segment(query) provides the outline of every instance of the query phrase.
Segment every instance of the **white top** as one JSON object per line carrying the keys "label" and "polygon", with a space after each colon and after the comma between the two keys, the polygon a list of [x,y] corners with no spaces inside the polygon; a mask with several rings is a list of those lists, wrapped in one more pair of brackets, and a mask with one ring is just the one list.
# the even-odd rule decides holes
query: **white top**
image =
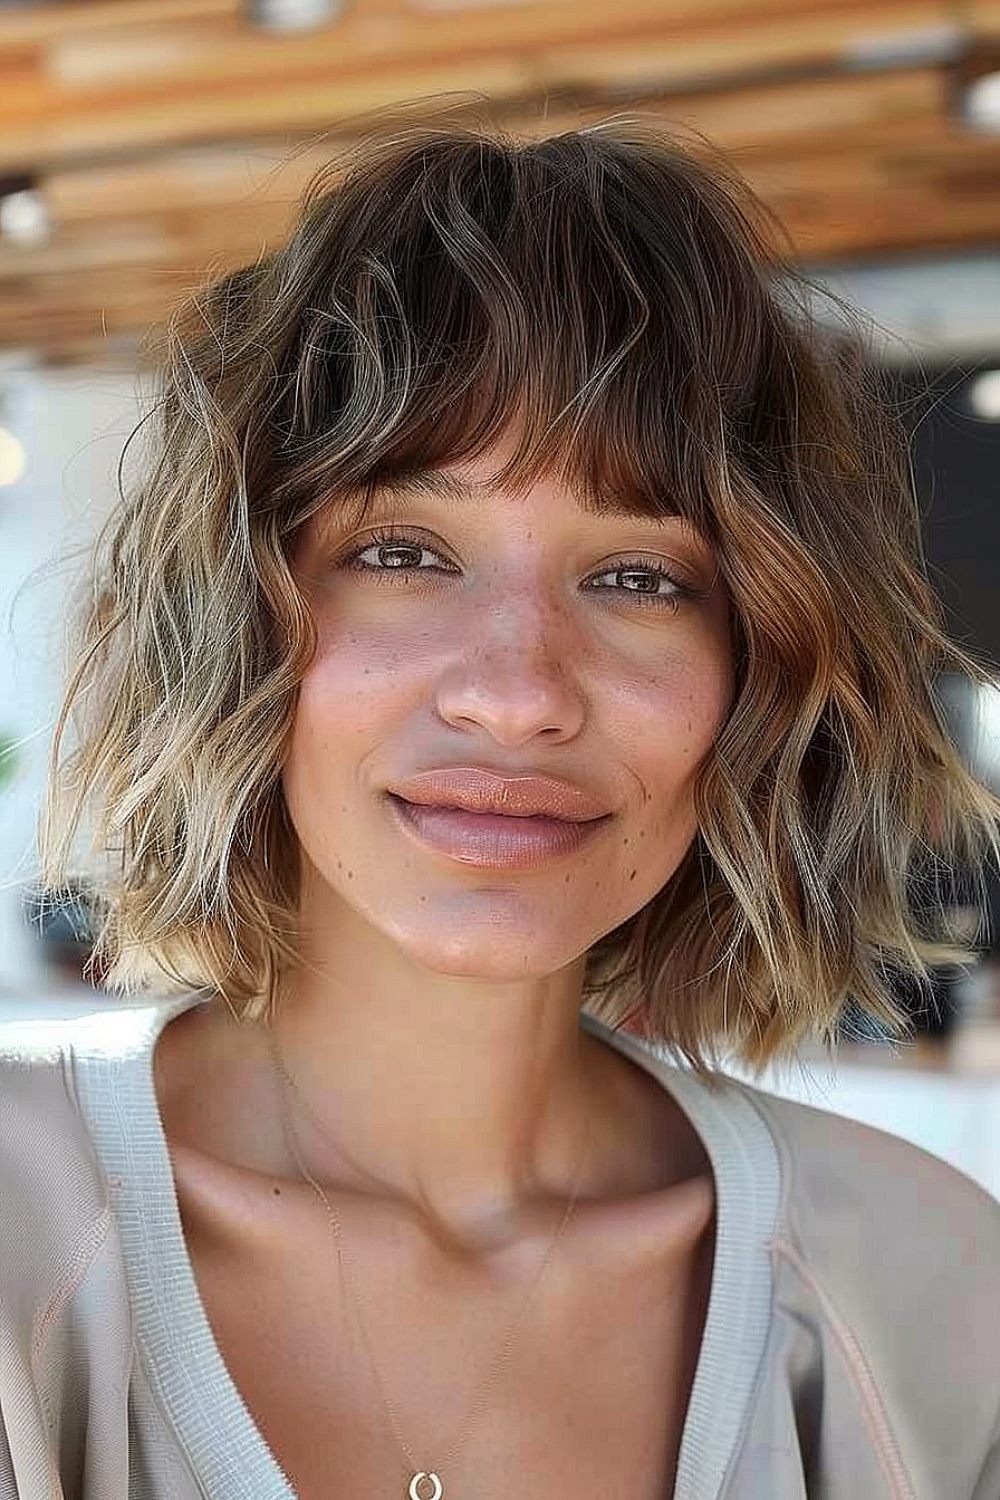
{"label": "white top", "polygon": [[[727,1078],[718,1093],[663,1052],[582,1012],[580,1024],[657,1078],[687,1114],[711,1159],[716,1191],[716,1239],[710,1300],[679,1453],[675,1500],[1000,1500],[1000,1204],[955,1168],[891,1135]],[[168,1020],[208,996],[196,993],[150,1004],[109,1007],[78,1019],[0,1023],[0,1447],[0,1500],[295,1500],[295,1494],[228,1373],[201,1301],[184,1237],[152,1072],[153,1043]]]}

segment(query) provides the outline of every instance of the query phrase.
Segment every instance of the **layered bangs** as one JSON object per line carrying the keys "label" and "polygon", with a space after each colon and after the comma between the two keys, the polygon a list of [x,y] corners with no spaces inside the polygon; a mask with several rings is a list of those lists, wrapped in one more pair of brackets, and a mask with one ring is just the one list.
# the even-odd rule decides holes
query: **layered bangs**
{"label": "layered bangs", "polygon": [[518,491],[543,475],[556,475],[586,508],[655,517],[678,514],[712,540],[719,471],[739,455],[741,436],[751,430],[777,352],[753,223],[744,219],[745,246],[735,245],[679,159],[669,172],[637,128],[605,141],[598,132],[524,145],[450,133],[420,153],[406,137],[384,142],[335,187],[317,183],[291,254],[303,279],[303,305],[277,377],[267,505],[286,509],[290,529],[337,496],[365,502],[373,490],[405,475],[473,458],[505,434],[516,437],[509,458],[493,477],[498,487]]}

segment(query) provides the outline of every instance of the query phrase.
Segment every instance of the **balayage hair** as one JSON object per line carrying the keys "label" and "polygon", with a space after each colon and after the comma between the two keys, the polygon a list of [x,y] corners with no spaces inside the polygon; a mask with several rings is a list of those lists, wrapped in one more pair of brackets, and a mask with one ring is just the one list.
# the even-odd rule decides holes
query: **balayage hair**
{"label": "balayage hair", "polygon": [[315,646],[315,627],[288,560],[307,518],[400,474],[478,455],[518,419],[520,436],[497,485],[556,475],[588,506],[625,505],[640,516],[684,515],[713,544],[731,610],[736,688],[731,709],[698,773],[694,796],[699,831],[675,873],[646,905],[594,944],[586,957],[583,1006],[609,1024],[630,1026],[710,1077],[724,1046],[752,1070],[791,1059],[803,1038],[831,1046],[851,1010],[890,1040],[913,1024],[891,989],[892,971],[930,985],[932,965],[975,961],[942,902],[918,909],[913,875],[973,868],[1000,854],[1000,801],[966,769],[953,747],[934,687],[942,670],[989,682],[989,670],[947,637],[924,561],[907,441],[865,345],[865,326],[820,321],[813,287],[784,249],[780,227],[718,151],[693,149],[654,123],[632,114],[546,138],[518,139],[491,123],[386,120],[314,177],[283,247],[205,285],[172,315],[149,426],[147,458],[96,540],[82,590],[67,687],[53,743],[40,837],[43,888],[56,892],[71,872],[74,839],[91,818],[88,874],[96,911],[93,958],[110,990],[212,989],[246,1020],[272,1016],[301,961],[296,930],[300,854],[279,781],[300,681]]}

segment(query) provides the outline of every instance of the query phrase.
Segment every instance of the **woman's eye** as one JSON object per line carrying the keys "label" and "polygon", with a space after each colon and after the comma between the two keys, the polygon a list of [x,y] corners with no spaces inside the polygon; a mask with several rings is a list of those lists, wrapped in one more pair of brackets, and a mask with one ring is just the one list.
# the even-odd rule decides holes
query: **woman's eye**
{"label": "woman's eye", "polygon": [[[342,564],[350,571],[367,572],[371,573],[429,571],[415,563],[405,561],[406,554],[438,556],[420,542],[376,539],[348,554]],[[373,563],[361,561],[366,553],[376,553],[377,561]],[[391,557],[391,561],[384,561],[386,553]]]}
{"label": "woman's eye", "polygon": [[[588,580],[588,587],[598,592],[618,593],[641,605],[675,606],[680,599],[705,597],[691,585],[686,583],[658,561],[622,558]],[[422,540],[397,533],[375,532],[364,544],[345,556],[339,564],[348,571],[369,574],[375,581],[393,583],[415,573],[455,572],[450,565],[443,568],[420,566],[423,557],[441,558],[440,554],[425,546]],[[374,554],[375,562],[364,561],[365,554]],[[615,580],[610,586],[599,582],[603,579]]]}
{"label": "woman's eye", "polygon": [[[622,561],[613,568],[593,577],[591,583],[600,578],[615,578],[617,590],[627,593],[641,603],[647,602],[660,604],[675,603],[680,598],[694,598],[695,590],[678,578],[661,564],[656,564],[639,561]],[[616,580],[628,580],[622,584]]]}

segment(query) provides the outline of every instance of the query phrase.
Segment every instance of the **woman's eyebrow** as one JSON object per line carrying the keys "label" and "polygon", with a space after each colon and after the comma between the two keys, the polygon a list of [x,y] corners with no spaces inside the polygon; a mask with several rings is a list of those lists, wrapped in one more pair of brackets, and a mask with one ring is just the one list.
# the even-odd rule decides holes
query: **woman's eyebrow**
{"label": "woman's eyebrow", "polygon": [[[495,491],[490,482],[462,479],[444,470],[430,468],[416,470],[379,480],[370,491],[370,504],[375,505],[405,498],[412,494],[428,495],[441,500],[447,509],[467,508],[470,500],[485,499]],[[631,506],[610,501],[584,498],[580,509],[616,520],[649,520],[655,523],[675,520],[687,530],[691,524],[680,514],[643,515]]]}
{"label": "woman's eyebrow", "polygon": [[470,480],[461,480],[445,471],[437,469],[419,469],[381,480],[372,488],[370,499],[373,505],[383,501],[400,500],[412,494],[423,494],[441,500],[447,508],[458,508],[472,500],[486,497],[493,487],[487,483]]}

